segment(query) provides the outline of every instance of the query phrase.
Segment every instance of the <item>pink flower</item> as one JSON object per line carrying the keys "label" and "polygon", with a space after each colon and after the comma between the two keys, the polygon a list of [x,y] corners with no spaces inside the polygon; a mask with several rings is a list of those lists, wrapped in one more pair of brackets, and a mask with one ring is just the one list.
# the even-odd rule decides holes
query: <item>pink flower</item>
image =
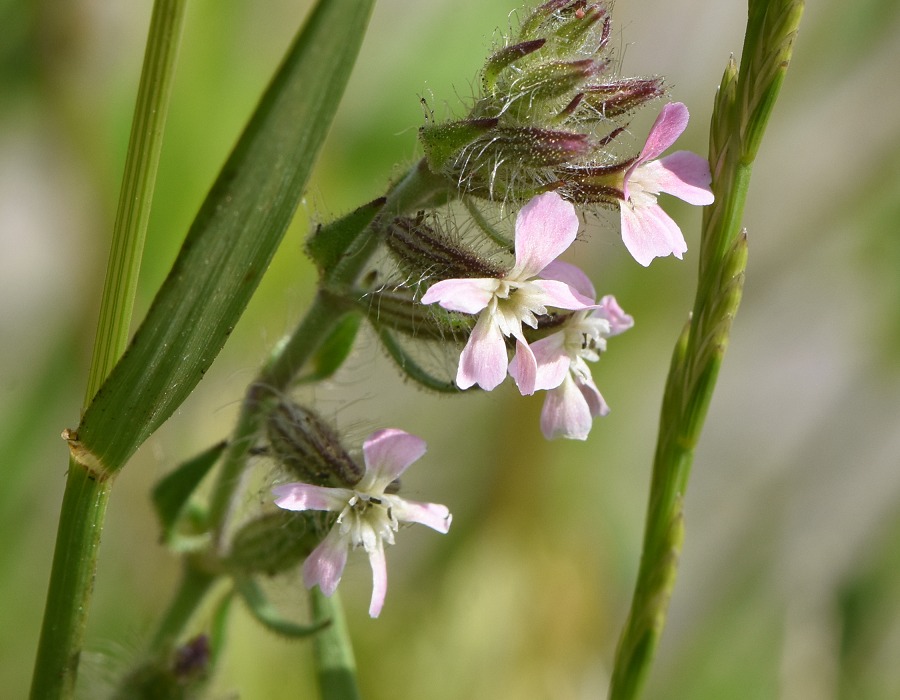
{"label": "pink flower", "polygon": [[648,266],[653,258],[673,254],[680,260],[688,248],[679,227],[657,203],[657,195],[663,191],[696,206],[713,203],[714,197],[710,188],[711,176],[708,162],[699,155],[686,151],[680,151],[660,159],[654,160],[674,143],[687,126],[689,116],[687,108],[681,103],[670,103],[664,107],[651,129],[646,142],[638,158],[627,170],[624,177],[624,200],[620,202],[622,238],[627,249],[641,265]]}
{"label": "pink flower", "polygon": [[508,359],[504,335],[516,338],[516,357],[520,369],[515,378],[522,395],[534,393],[536,362],[523,334],[522,324],[537,327],[536,315],[546,314],[548,306],[571,310],[589,307],[592,302],[561,281],[535,278],[574,241],[578,231],[578,219],[572,204],[565,201],[556,193],[548,192],[532,198],[518,213],[515,230],[515,265],[503,278],[451,279],[440,281],[432,285],[422,298],[422,304],[438,303],[445,309],[470,314],[480,314],[461,356],[455,383],[463,390],[476,384],[490,391],[502,382],[507,373]]}
{"label": "pink flower", "polygon": [[[586,361],[596,362],[606,347],[606,338],[621,333],[633,326],[633,319],[621,309],[613,296],[607,295],[593,309],[577,311],[569,317],[559,331],[533,343],[532,348],[537,364],[535,387],[547,391],[541,417],[541,429],[547,440],[559,437],[582,440],[587,438],[594,418],[608,414],[609,409],[593,380]],[[596,295],[590,281],[579,268],[557,260],[543,272],[547,275],[567,283],[581,294],[592,298]],[[514,374],[519,369],[515,360],[510,366],[510,373]]]}
{"label": "pink flower", "polygon": [[369,557],[373,573],[373,591],[369,611],[370,616],[378,617],[386,595],[387,579],[384,544],[394,544],[394,535],[400,522],[420,523],[442,533],[448,532],[452,517],[446,507],[438,504],[411,501],[385,493],[385,489],[425,452],[426,446],[422,439],[398,429],[385,429],[374,433],[362,444],[366,469],[363,478],[352,488],[331,488],[302,483],[288,483],[274,488],[275,504],[284,509],[296,511],[314,510],[338,512],[338,518],[329,533],[308,557],[303,565],[303,578],[307,589],[317,584],[326,596],[331,596],[340,582],[350,548],[363,547]]}

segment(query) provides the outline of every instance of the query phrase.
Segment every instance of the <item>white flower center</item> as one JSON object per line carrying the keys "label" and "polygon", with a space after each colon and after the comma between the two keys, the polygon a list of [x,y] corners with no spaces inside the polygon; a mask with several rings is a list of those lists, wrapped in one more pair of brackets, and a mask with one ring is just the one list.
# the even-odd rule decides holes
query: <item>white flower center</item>
{"label": "white flower center", "polygon": [[362,547],[368,552],[373,551],[379,539],[391,544],[395,543],[393,534],[398,528],[398,522],[392,513],[392,502],[389,497],[373,495],[357,492],[353,495],[336,520],[342,536],[349,539],[353,547]]}

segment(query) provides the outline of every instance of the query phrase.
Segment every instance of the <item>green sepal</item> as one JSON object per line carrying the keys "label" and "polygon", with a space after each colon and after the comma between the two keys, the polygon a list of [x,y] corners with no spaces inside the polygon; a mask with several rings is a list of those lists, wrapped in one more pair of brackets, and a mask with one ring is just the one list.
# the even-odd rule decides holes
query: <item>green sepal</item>
{"label": "green sepal", "polygon": [[279,509],[265,514],[244,524],[235,534],[231,542],[230,553],[227,563],[230,569],[241,575],[265,574],[271,576],[298,566],[319,542],[321,538],[317,536],[308,514],[298,513]]}
{"label": "green sepal", "polygon": [[227,445],[224,440],[182,464],[158,482],[152,492],[153,505],[162,527],[163,541],[170,542],[176,537],[177,526],[187,512],[191,497],[203,479],[216,463]]}
{"label": "green sepal", "polygon": [[235,588],[245,603],[248,610],[254,618],[267,629],[280,636],[294,639],[308,637],[313,635],[331,624],[329,619],[319,621],[308,625],[304,625],[284,619],[268,599],[253,579],[245,577],[235,577],[234,582]]}
{"label": "green sepal", "polygon": [[347,215],[327,224],[321,225],[309,236],[306,245],[306,251],[321,272],[331,270],[336,267],[341,258],[350,252],[354,242],[369,225],[384,206],[387,198],[381,197],[360,207]]}
{"label": "green sepal", "polygon": [[439,173],[452,166],[462,150],[482,137],[497,126],[498,120],[494,118],[472,119],[439,124],[429,124],[419,128],[419,137],[422,143],[428,165],[432,172]]}
{"label": "green sepal", "polygon": [[350,354],[361,324],[362,316],[357,313],[349,313],[344,317],[324,340],[311,361],[312,371],[298,379],[298,383],[307,383],[319,381],[329,378],[341,367]]}

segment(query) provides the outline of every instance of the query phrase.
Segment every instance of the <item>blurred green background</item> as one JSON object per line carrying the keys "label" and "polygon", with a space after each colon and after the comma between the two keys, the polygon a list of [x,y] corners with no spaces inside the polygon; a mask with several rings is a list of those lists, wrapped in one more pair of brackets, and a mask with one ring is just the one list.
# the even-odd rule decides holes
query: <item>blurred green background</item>
{"label": "blurred green background", "polygon": [[[900,5],[893,0],[816,0],[808,5],[793,63],[755,168],[746,217],[751,247],[745,294],[697,458],[686,504],[687,538],[668,623],[646,698],[835,700],[900,698],[900,188],[900,97],[894,73],[900,64]],[[669,202],[691,248],[684,262],[657,260],[647,271],[633,262],[610,227],[595,227],[573,249],[601,293],[613,293],[637,321],[594,369],[595,380],[613,409],[585,443],[545,443],[538,430],[541,397],[521,398],[511,386],[475,397],[436,398],[402,382],[371,336],[362,337],[350,362],[333,381],[305,394],[357,444],[376,427],[398,426],[427,439],[430,453],[403,479],[407,496],[449,504],[456,519],[448,537],[413,527],[389,553],[390,588],[381,619],[366,615],[371,578],[364,556],[353,557],[342,584],[366,698],[603,698],[636,571],[659,403],[670,351],[692,302],[699,212]],[[66,448],[58,434],[78,420],[151,4],[0,0],[0,368],[0,533],[0,695],[24,698],[30,681],[66,468]],[[144,446],[116,483],[106,524],[82,675],[82,697],[95,698],[139,653],[178,576],[178,562],[162,548],[147,495],[154,482],[178,462],[229,433],[243,390],[273,343],[297,322],[314,291],[314,274],[300,247],[307,227],[374,197],[416,157],[421,96],[443,117],[458,112],[498,27],[507,27],[514,0],[382,0],[305,201],[254,301],[205,380],[172,419]],[[307,2],[197,1],[190,3],[135,315],[141,319],[204,195],[307,8]],[[712,98],[727,57],[740,52],[745,4],[715,0],[618,2],[613,37],[623,74],[664,74],[674,99],[688,103],[693,119],[679,146],[703,151]],[[273,699],[311,696],[308,643],[276,640],[239,611],[233,616],[227,657],[211,696]],[[305,605],[299,573],[275,586],[279,605],[302,616]],[[247,503],[267,498],[264,486]]]}

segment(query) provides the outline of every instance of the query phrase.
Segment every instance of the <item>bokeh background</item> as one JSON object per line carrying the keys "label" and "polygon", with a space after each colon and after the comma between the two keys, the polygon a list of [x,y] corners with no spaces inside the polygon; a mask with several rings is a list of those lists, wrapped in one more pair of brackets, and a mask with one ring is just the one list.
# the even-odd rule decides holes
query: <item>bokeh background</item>
{"label": "bokeh background", "polygon": [[[816,0],[808,5],[791,69],[755,168],[746,215],[751,251],[744,298],[697,457],[686,503],[687,537],[669,619],[646,698],[839,700],[900,698],[900,176],[900,98],[895,75],[900,62],[900,5],[892,0]],[[617,637],[627,611],[636,570],[661,391],[672,346],[693,299],[699,213],[669,201],[691,247],[684,262],[658,260],[646,271],[629,258],[612,227],[593,226],[573,250],[602,293],[614,293],[637,322],[594,368],[594,377],[613,409],[585,443],[546,443],[537,431],[541,398],[521,398],[511,386],[477,397],[435,398],[402,381],[371,337],[363,337],[344,371],[309,396],[356,443],[378,427],[400,426],[427,439],[430,452],[403,482],[408,496],[449,504],[456,520],[448,537],[412,527],[388,553],[391,582],[384,612],[376,622],[366,616],[371,575],[363,556],[354,557],[342,588],[367,698],[603,698]],[[0,695],[13,699],[28,693],[67,462],[60,431],[78,421],[151,3],[0,1],[0,630]],[[82,675],[82,697],[102,697],[105,683],[137,658],[178,576],[178,562],[160,546],[148,489],[178,462],[228,434],[244,388],[272,344],[298,321],[314,290],[314,272],[301,251],[305,230],[375,196],[416,156],[422,96],[442,115],[457,112],[499,27],[506,28],[515,0],[382,0],[303,205],[253,303],[204,381],[172,419],[144,446],[117,481],[107,518]],[[190,4],[134,318],[147,309],[205,192],[308,7],[304,1],[198,0]],[[703,152],[713,95],[727,57],[740,52],[745,4],[718,0],[620,0],[614,8],[614,38],[623,74],[662,74],[693,115],[682,146]],[[313,696],[308,643],[275,639],[238,608],[231,621],[228,654],[211,696],[278,699]],[[302,618],[304,597],[298,573],[275,586],[280,606]],[[266,498],[263,487],[247,496],[250,507]]]}

